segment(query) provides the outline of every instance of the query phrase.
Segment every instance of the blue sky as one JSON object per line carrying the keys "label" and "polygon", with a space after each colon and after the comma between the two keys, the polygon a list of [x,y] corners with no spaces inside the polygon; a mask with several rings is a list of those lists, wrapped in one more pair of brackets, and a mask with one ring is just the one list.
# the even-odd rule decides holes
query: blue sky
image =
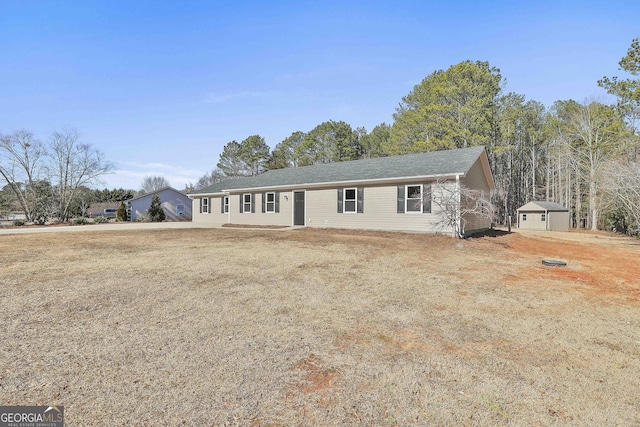
{"label": "blue sky", "polygon": [[73,127],[118,167],[115,173],[105,178],[104,187],[138,188],[145,175],[162,175],[179,190],[215,167],[224,144],[260,133],[272,148],[294,131],[308,131],[326,120],[344,120],[354,128],[362,126],[369,130],[381,122],[391,123],[396,106],[414,85],[433,72],[467,60],[484,60],[501,69],[507,89],[550,106],[556,100],[595,98],[607,102],[612,101],[595,82],[603,76],[622,75],[617,65],[635,37],[640,37],[640,4],[635,1],[484,1],[433,2],[429,1],[324,1],[320,2],[180,1],[56,1],[0,0],[0,134],[26,128],[45,141],[56,128]]}

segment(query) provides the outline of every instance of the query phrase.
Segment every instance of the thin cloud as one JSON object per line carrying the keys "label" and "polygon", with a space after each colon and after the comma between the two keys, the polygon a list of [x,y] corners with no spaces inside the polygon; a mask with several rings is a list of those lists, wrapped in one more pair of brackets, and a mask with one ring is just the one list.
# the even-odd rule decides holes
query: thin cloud
{"label": "thin cloud", "polygon": [[108,176],[104,177],[106,188],[122,188],[138,190],[143,181],[147,176],[156,175],[161,176],[167,180],[171,186],[179,190],[183,189],[188,184],[196,182],[201,173],[199,175],[187,176],[179,174],[149,172],[121,169]]}
{"label": "thin cloud", "polygon": [[142,173],[160,175],[167,173],[170,173],[189,176],[194,175],[200,176],[204,173],[200,170],[183,168],[178,166],[168,164],[151,162],[149,163],[139,163],[127,161],[121,161],[117,160],[115,163],[122,166],[140,170]]}
{"label": "thin cloud", "polygon": [[145,177],[152,176],[161,176],[169,181],[170,185],[175,188],[180,190],[190,183],[196,182],[205,172],[201,170],[188,168],[157,162],[134,162],[126,160],[115,161],[116,169],[112,174],[105,176],[103,180],[107,188],[119,188],[138,189]]}

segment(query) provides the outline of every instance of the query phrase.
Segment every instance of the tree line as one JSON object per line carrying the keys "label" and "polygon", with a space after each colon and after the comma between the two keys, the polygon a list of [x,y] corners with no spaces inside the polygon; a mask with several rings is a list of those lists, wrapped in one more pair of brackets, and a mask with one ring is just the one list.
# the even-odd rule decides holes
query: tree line
{"label": "tree line", "polygon": [[[496,184],[491,202],[499,208],[498,216],[503,223],[514,217],[517,208],[532,200],[555,201],[570,209],[572,226],[577,228],[612,229],[635,235],[640,234],[640,138],[638,124],[640,113],[640,41],[635,39],[618,65],[630,78],[604,77],[596,83],[618,99],[614,106],[595,100],[558,100],[548,108],[538,101],[526,99],[524,95],[505,91],[505,82],[499,69],[484,61],[464,61],[445,70],[436,70],[416,85],[399,103],[391,124],[381,123],[369,131],[362,127],[354,128],[346,122],[329,120],[308,131],[296,131],[271,149],[262,136],[252,135],[239,142],[234,140],[225,145],[215,168],[184,191],[200,189],[226,178],[253,176],[268,170],[317,164],[482,145],[486,147]],[[0,190],[0,211],[21,210],[28,221],[41,222],[51,219],[67,221],[73,216],[85,214],[89,204],[96,201],[123,201],[136,195],[134,190],[91,190],[113,167],[99,150],[82,141],[75,129],[63,129],[53,132],[47,142],[40,142],[30,131],[22,130],[0,136],[0,177],[5,184]],[[147,177],[140,187],[145,193],[170,184],[161,177]],[[109,191],[117,192],[119,200],[110,198]]]}
{"label": "tree line", "polygon": [[0,176],[5,183],[0,194],[0,203],[4,209],[18,205],[28,221],[42,224],[52,218],[67,222],[77,209],[82,209],[85,202],[83,197],[89,187],[99,182],[99,178],[113,169],[113,165],[107,161],[102,153],[90,145],[81,141],[78,132],[74,129],[61,129],[53,132],[47,142],[43,143],[27,130],[22,130],[6,135],[0,134]]}
{"label": "tree line", "polygon": [[[5,182],[0,188],[0,217],[15,212],[22,212],[26,221],[41,224],[53,220],[67,222],[72,218],[88,216],[90,206],[99,203],[124,206],[122,203],[138,195],[155,192],[170,185],[165,178],[158,176],[147,176],[143,180],[138,191],[131,189],[95,189],[101,182],[101,178],[114,170],[113,164],[105,159],[103,154],[89,144],[82,142],[77,129],[63,129],[54,131],[46,142],[37,139],[33,133],[27,130],[19,130],[9,134],[0,134],[0,182]],[[162,217],[161,213],[150,218]]]}
{"label": "tree line", "polygon": [[19,130],[9,134],[0,134],[0,182],[5,182],[0,188],[0,215],[16,212],[22,212],[26,221],[41,224],[53,220],[68,222],[71,218],[88,216],[90,206],[99,203],[123,206],[123,202],[138,195],[155,192],[170,185],[165,178],[158,176],[148,176],[144,178],[138,191],[131,189],[95,189],[101,182],[101,178],[114,170],[113,164],[105,159],[103,154],[89,144],[82,142],[78,130],[71,128],[53,131],[48,140],[44,142],[35,137],[33,133],[27,130]]}
{"label": "tree line", "polygon": [[595,100],[558,100],[548,108],[538,101],[526,99],[524,95],[505,91],[505,83],[499,69],[483,61],[465,61],[429,75],[404,97],[396,109],[392,124],[380,123],[369,132],[361,127],[355,129],[343,121],[327,121],[306,132],[297,130],[271,150],[261,135],[252,135],[240,142],[232,141],[225,145],[215,169],[199,179],[191,189],[203,188],[223,179],[256,175],[268,170],[375,157],[485,145],[497,186],[491,200],[499,209],[499,218],[505,223],[515,216],[517,208],[532,200],[553,201],[569,208],[572,227],[615,230],[634,235],[640,234],[640,136],[637,129],[640,109],[640,43],[634,38],[626,56],[619,62],[620,69],[630,74],[631,78],[604,77],[596,83],[618,99],[614,106]]}
{"label": "tree line", "polygon": [[[33,184],[28,184],[28,179],[24,182],[19,181],[7,184],[0,188],[0,218],[14,212],[22,212],[25,216],[26,221],[42,224],[51,220],[65,221],[58,209],[58,202],[56,198],[56,189],[47,176],[42,176],[37,179],[33,180]],[[170,186],[169,182],[163,177],[157,176],[148,176],[143,179],[138,190],[119,188],[108,189],[92,188],[86,185],[81,185],[75,190],[67,211],[67,219],[88,216],[91,206],[102,204],[110,206],[119,206],[119,211],[124,206],[124,202],[142,194],[155,193],[161,189]],[[25,211],[20,202],[21,198],[16,193],[15,189],[24,193],[23,197],[29,210]],[[118,217],[126,221],[126,212],[119,213]],[[156,216],[150,215],[151,220],[163,214],[157,214]],[[20,131],[15,134],[22,134],[26,131]],[[24,174],[14,174],[18,176]]]}

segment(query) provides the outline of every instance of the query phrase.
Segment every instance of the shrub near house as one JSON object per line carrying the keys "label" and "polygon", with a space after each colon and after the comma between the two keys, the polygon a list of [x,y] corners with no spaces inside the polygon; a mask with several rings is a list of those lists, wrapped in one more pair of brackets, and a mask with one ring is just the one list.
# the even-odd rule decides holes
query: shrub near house
{"label": "shrub near house", "polygon": [[150,207],[148,211],[148,214],[151,222],[161,222],[165,220],[166,216],[161,204],[161,201],[159,196],[156,192],[152,198]]}

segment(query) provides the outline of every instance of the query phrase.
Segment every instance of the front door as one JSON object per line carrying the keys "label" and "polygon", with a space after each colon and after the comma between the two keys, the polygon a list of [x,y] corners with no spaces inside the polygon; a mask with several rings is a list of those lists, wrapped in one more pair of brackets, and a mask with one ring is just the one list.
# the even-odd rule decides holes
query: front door
{"label": "front door", "polygon": [[305,226],[305,191],[293,191],[293,225]]}

